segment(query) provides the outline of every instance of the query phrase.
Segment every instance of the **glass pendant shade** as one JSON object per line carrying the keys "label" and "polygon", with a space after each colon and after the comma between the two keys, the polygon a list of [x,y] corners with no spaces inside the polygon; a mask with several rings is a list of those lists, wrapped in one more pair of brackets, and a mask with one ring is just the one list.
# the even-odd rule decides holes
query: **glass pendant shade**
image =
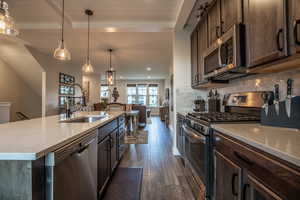
{"label": "glass pendant shade", "polygon": [[7,6],[6,2],[0,1],[0,34],[15,36],[17,36],[19,33],[19,31],[16,26],[14,20],[9,14],[8,9],[8,4]]}
{"label": "glass pendant shade", "polygon": [[54,51],[54,58],[56,58],[56,59],[64,61],[71,60],[71,55],[67,48],[66,47],[65,43],[62,41],[61,41],[58,48]]}
{"label": "glass pendant shade", "polygon": [[91,64],[90,60],[86,60],[88,61],[83,65],[82,70],[83,72],[88,73],[93,73],[94,71],[94,69],[92,65]]}
{"label": "glass pendant shade", "polygon": [[106,71],[106,75],[107,85],[112,86],[114,86],[116,83],[116,71],[111,70],[107,70],[109,71]]}
{"label": "glass pendant shade", "polygon": [[65,6],[64,0],[62,2],[62,21],[61,36],[61,40],[57,49],[56,48],[53,55],[55,59],[62,61],[66,61],[71,60],[71,55],[69,51],[66,46],[65,42],[64,41],[64,4]]}

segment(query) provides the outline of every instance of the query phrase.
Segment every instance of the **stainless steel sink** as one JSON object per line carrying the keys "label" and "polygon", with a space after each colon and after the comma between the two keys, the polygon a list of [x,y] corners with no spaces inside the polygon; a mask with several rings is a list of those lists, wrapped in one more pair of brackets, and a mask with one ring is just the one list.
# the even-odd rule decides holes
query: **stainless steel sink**
{"label": "stainless steel sink", "polygon": [[99,116],[90,116],[77,118],[65,120],[61,121],[61,123],[91,123],[102,119],[106,117],[106,115],[103,115]]}

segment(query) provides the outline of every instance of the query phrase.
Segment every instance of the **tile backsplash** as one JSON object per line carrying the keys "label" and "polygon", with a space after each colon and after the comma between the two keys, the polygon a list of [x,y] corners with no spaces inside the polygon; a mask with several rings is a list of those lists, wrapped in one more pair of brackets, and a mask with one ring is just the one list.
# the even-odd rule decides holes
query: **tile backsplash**
{"label": "tile backsplash", "polygon": [[279,84],[280,88],[280,99],[284,99],[286,96],[287,80],[288,78],[292,78],[294,80],[293,85],[293,95],[300,95],[300,69],[296,70],[278,73],[266,74],[260,74],[254,75],[247,77],[242,78],[231,81],[228,85],[221,87],[217,88],[218,92],[223,96],[225,94],[238,92],[251,91],[272,91],[274,90],[274,86],[275,84]]}

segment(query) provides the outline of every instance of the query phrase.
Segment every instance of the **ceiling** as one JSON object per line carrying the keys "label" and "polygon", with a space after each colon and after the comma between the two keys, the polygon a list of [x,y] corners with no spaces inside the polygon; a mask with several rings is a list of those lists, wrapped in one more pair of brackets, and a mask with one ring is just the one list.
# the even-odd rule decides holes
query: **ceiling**
{"label": "ceiling", "polygon": [[[118,78],[129,79],[140,79],[144,78],[159,79],[163,79],[168,75],[169,69],[172,63],[172,34],[181,5],[183,0],[104,0],[100,1],[94,0],[65,0],[66,16],[66,29],[65,38],[68,48],[71,52],[72,56],[72,62],[81,66],[85,61],[87,44],[87,18],[84,14],[84,10],[87,8],[94,10],[94,15],[91,19],[91,45],[92,63],[95,69],[95,73],[103,73],[108,67],[108,54],[107,49],[112,48],[115,50],[113,54],[113,67],[118,71]],[[6,0],[9,5],[9,10],[11,14],[15,19],[20,30],[20,38],[28,42],[34,47],[44,53],[51,55],[57,46],[60,39],[61,7],[62,0],[28,0],[24,1]],[[151,72],[147,71],[147,67],[151,67]]]}

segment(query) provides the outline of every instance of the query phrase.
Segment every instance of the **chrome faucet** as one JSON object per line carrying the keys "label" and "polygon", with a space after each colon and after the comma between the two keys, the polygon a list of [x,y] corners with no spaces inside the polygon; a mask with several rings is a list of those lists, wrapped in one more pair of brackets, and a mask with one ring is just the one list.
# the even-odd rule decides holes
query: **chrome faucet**
{"label": "chrome faucet", "polygon": [[86,104],[86,92],[83,88],[79,83],[75,83],[73,84],[72,85],[72,86],[76,86],[80,88],[82,95],[81,97],[69,97],[69,96],[67,97],[66,106],[66,117],[69,118],[70,118],[73,112],[71,103],[71,99],[74,98],[78,98],[82,99],[81,102],[81,108],[88,106]]}

